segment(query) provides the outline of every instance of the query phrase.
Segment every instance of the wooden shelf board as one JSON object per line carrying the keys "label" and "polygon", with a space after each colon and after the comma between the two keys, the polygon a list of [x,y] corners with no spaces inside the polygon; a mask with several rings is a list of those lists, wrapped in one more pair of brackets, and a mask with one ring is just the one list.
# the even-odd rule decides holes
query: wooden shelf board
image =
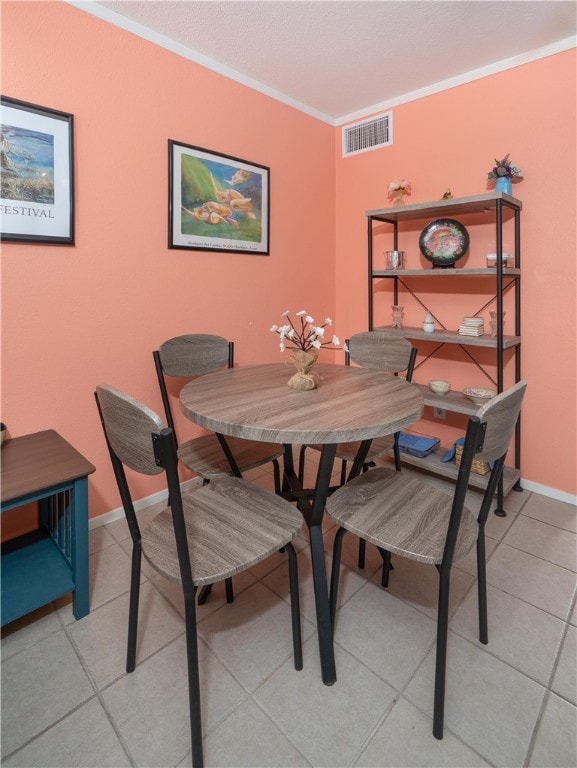
{"label": "wooden shelf board", "polygon": [[[391,270],[372,270],[372,278],[402,278],[403,276],[418,277],[429,276],[440,277],[478,277],[495,278],[497,273],[497,267],[482,267],[478,268],[461,268],[413,269]],[[507,267],[502,270],[503,276],[517,277],[520,276],[520,269]]]}
{"label": "wooden shelf board", "polygon": [[[428,456],[421,458],[402,453],[401,458],[402,463],[431,473],[440,476],[456,481],[458,474],[458,468],[454,460],[449,462],[444,463],[440,461],[441,457],[446,453],[447,449],[441,446],[437,446]],[[506,466],[503,473],[503,492],[506,496],[511,490],[520,477],[520,473],[518,469]],[[490,474],[482,476],[471,472],[469,486],[481,490],[485,490]]]}
{"label": "wooden shelf board", "polygon": [[406,205],[365,211],[365,215],[378,220],[387,221],[405,221],[426,218],[430,215],[462,215],[474,213],[492,212],[496,211],[498,199],[502,201],[504,211],[521,210],[522,204],[520,200],[506,194],[498,192],[490,192],[484,194],[431,202],[410,204]]}
{"label": "wooden shelf board", "polygon": [[[463,346],[492,348],[497,349],[497,339],[487,334],[477,337],[460,335],[457,331],[443,330],[437,330],[432,333],[428,333],[419,328],[404,326],[401,329],[390,326],[378,326],[373,330],[380,330],[400,336],[404,338],[429,341],[438,344],[442,343],[459,344]],[[503,349],[513,348],[520,345],[522,339],[517,336],[503,336]]]}
{"label": "wooden shelf board", "polygon": [[429,389],[428,385],[414,383],[422,392],[426,406],[443,409],[447,411],[468,415],[475,415],[480,406],[476,405],[468,398],[459,391],[450,391],[444,395],[435,394]]}

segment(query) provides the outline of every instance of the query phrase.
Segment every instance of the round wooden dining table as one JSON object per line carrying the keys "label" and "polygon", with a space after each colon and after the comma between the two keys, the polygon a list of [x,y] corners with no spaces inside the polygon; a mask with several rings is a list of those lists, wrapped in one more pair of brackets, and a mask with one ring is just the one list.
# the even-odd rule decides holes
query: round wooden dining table
{"label": "round wooden dining table", "polygon": [[[423,410],[423,397],[419,388],[400,377],[361,367],[323,364],[314,367],[321,380],[316,390],[299,391],[289,388],[286,383],[295,371],[290,364],[278,363],[225,369],[201,376],[185,385],[180,394],[181,409],[187,417],[198,425],[225,437],[223,448],[226,452],[226,435],[265,442],[281,443],[285,446],[283,476],[283,496],[296,502],[309,528],[322,680],[329,686],[336,681],[332,631],[321,524],[328,494],[336,447],[339,442],[360,441],[362,446],[349,478],[360,471],[372,439],[400,431],[419,419]],[[323,444],[315,489],[303,489],[294,471],[292,445]],[[238,471],[232,460],[232,471]]]}

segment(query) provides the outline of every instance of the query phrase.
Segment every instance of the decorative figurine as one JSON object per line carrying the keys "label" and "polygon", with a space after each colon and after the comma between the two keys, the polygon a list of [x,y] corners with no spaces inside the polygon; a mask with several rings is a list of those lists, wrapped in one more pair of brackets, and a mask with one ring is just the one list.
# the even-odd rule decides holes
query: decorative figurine
{"label": "decorative figurine", "polygon": [[[497,337],[498,314],[496,311],[490,311],[490,321],[491,337]],[[504,311],[502,314],[502,321],[503,329],[505,324],[504,319],[506,313]]]}
{"label": "decorative figurine", "polygon": [[434,318],[430,312],[427,312],[423,322],[423,330],[428,333],[433,333],[435,330],[435,325]]}
{"label": "decorative figurine", "polygon": [[393,320],[392,325],[393,328],[402,328],[402,322],[404,314],[404,306],[396,305],[392,305],[392,316]]}

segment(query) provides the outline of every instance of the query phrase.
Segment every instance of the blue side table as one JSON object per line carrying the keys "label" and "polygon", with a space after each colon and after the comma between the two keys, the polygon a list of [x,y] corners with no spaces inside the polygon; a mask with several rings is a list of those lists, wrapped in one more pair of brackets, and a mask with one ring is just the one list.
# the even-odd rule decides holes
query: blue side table
{"label": "blue side table", "polygon": [[77,620],[89,613],[88,494],[88,475],[95,471],[95,467],[55,431],[48,430],[7,440],[2,445],[0,457],[1,508],[2,512],[38,501],[39,525],[37,530],[15,538],[2,545],[1,568],[1,626],[5,625],[69,592],[73,592],[73,613]]}

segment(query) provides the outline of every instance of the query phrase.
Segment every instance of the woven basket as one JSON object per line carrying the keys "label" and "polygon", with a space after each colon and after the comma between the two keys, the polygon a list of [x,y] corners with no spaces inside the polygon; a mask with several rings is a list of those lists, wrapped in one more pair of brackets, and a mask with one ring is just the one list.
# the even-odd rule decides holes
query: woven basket
{"label": "woven basket", "polygon": [[[489,464],[474,458],[472,464],[471,471],[476,474],[482,475],[486,475],[490,470]],[[461,460],[463,449],[463,447],[457,444],[456,449],[456,454],[455,459],[457,467],[460,467]]]}

